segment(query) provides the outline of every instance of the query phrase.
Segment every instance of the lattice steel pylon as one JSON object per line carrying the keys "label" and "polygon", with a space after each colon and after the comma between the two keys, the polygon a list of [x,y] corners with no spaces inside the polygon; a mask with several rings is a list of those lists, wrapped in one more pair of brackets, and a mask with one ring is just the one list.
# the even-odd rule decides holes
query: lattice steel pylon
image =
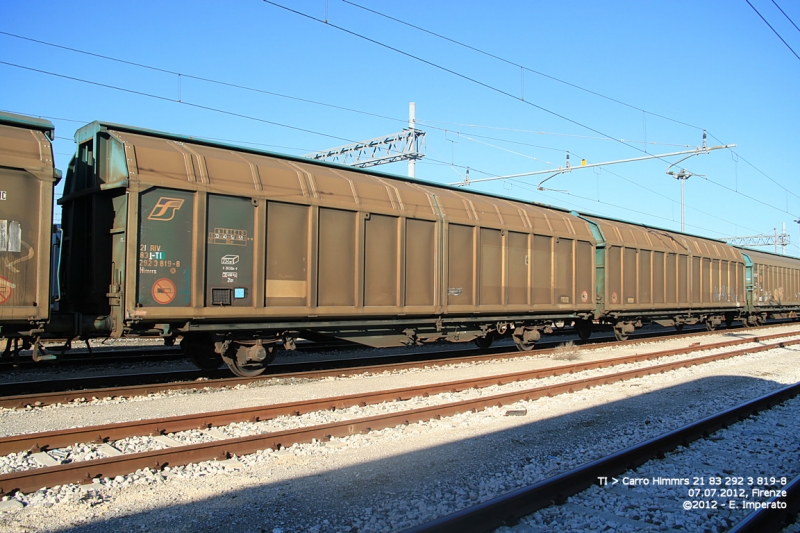
{"label": "lattice steel pylon", "polygon": [[425,132],[416,129],[416,104],[412,101],[409,105],[409,120],[407,128],[400,132],[305,155],[309,159],[325,161],[363,168],[406,160],[408,161],[408,177],[415,177],[415,162],[425,156]]}
{"label": "lattice steel pylon", "polygon": [[321,160],[356,167],[363,168],[405,160],[417,160],[425,156],[425,132],[412,128],[406,128],[400,132],[354,143],[333,148],[326,150],[305,155],[308,159]]}
{"label": "lattice steel pylon", "polygon": [[750,247],[765,246],[775,246],[777,252],[777,246],[782,246],[784,250],[790,243],[790,235],[784,231],[782,234],[765,235],[761,235],[740,237],[731,237],[721,239],[729,244],[735,246],[746,246]]}

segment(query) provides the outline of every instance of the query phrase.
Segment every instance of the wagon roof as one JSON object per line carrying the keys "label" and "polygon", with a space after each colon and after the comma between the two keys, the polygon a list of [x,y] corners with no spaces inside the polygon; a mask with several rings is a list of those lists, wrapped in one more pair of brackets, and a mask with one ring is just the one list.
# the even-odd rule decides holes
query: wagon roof
{"label": "wagon roof", "polygon": [[22,127],[38,130],[45,132],[51,140],[53,139],[55,126],[50,121],[45,119],[5,112],[0,112],[0,124]]}
{"label": "wagon roof", "polygon": [[175,141],[195,144],[247,153],[272,157],[299,163],[377,176],[410,183],[434,187],[458,192],[478,195],[508,201],[513,201],[570,214],[572,210],[556,206],[510,197],[502,195],[434,182],[428,180],[373,170],[368,170],[346,165],[310,159],[305,157],[292,155],[217,141],[209,140],[204,138],[170,133],[127,125],[101,121],[94,121],[76,131],[74,139],[77,144],[92,138],[97,132],[111,130],[155,137]]}

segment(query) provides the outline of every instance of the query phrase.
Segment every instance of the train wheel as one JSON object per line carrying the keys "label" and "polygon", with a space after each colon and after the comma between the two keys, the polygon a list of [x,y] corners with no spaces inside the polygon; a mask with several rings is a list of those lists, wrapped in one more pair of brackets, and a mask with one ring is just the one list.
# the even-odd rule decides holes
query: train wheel
{"label": "train wheel", "polygon": [[214,370],[220,367],[223,362],[222,358],[214,349],[214,344],[210,337],[184,337],[180,343],[181,348],[185,356],[189,358],[192,363],[199,368],[203,370]]}
{"label": "train wheel", "polygon": [[491,332],[486,334],[486,336],[482,337],[478,337],[474,339],[474,343],[475,343],[477,347],[483,350],[488,349],[491,345],[494,339],[494,334],[495,333]]}
{"label": "train wheel", "polygon": [[635,324],[632,322],[626,322],[622,321],[616,323],[613,328],[615,336],[618,341],[623,341],[628,340],[630,334],[635,331]]}
{"label": "train wheel", "polygon": [[578,335],[581,340],[586,341],[590,338],[592,331],[592,322],[587,320],[577,320],[575,323],[575,327]]}
{"label": "train wheel", "polygon": [[241,365],[236,358],[232,358],[224,357],[223,359],[231,371],[231,372],[240,377],[254,377],[263,373],[266,368],[263,364],[247,364]]}
{"label": "train wheel", "polygon": [[674,326],[677,332],[681,332],[683,330],[684,326],[684,324],[680,323],[679,324],[675,324],[675,326]]}
{"label": "train wheel", "polygon": [[229,346],[223,359],[233,373],[238,376],[243,377],[254,377],[263,373],[267,365],[277,356],[274,344],[267,345],[263,345],[259,342],[253,345],[239,344],[234,342]]}
{"label": "train wheel", "polygon": [[715,331],[717,328],[716,324],[715,324],[710,320],[709,320],[705,322],[705,324],[708,332],[709,331]]}
{"label": "train wheel", "polygon": [[535,345],[535,342],[530,342],[518,341],[516,337],[514,337],[515,344],[518,350],[521,351],[532,351]]}
{"label": "train wheel", "polygon": [[519,326],[514,331],[512,337],[518,350],[523,351],[529,351],[533,349],[536,342],[541,338],[541,334],[537,328],[532,326]]}

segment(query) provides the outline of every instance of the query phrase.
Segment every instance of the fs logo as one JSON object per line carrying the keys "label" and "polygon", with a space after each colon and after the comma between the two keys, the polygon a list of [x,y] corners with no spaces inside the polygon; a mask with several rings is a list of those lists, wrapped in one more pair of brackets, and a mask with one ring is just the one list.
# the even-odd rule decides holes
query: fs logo
{"label": "fs logo", "polygon": [[176,211],[180,209],[184,203],[183,199],[164,197],[160,197],[158,201],[148,216],[148,220],[169,221],[173,219]]}

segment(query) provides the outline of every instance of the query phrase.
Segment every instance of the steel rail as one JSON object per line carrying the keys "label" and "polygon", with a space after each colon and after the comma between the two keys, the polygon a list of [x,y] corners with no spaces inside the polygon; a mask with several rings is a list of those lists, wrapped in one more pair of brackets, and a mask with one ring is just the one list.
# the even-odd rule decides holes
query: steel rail
{"label": "steel rail", "polygon": [[[0,475],[0,494],[7,494],[15,491],[30,492],[43,487],[80,482],[89,482],[96,477],[114,477],[128,474],[142,468],[161,469],[167,467],[252,453],[268,448],[276,449],[292,444],[310,442],[314,439],[326,441],[333,437],[341,437],[468,412],[474,412],[488,407],[507,405],[523,400],[528,401],[639,377],[735,356],[756,351],[761,351],[794,344],[800,344],[800,340],[780,343],[664,364],[609,375],[518,391],[387,414],[271,433],[145,452],[29,470]],[[437,387],[444,387],[449,384],[441,384]]]}
{"label": "steel rail", "polygon": [[[500,527],[516,524],[521,518],[551,505],[559,503],[593,485],[601,477],[612,477],[637,467],[654,458],[671,451],[678,447],[706,437],[715,431],[742,420],[755,413],[772,407],[800,394],[800,383],[796,383],[699,421],[615,453],[559,475],[513,491],[499,497],[445,516],[433,521],[404,530],[402,533],[484,533]],[[743,531],[766,531],[762,529],[743,529]]]}
{"label": "steel rail", "polygon": [[45,348],[45,354],[53,354],[57,356],[56,361],[40,362],[34,362],[30,354],[22,355],[18,357],[12,355],[5,357],[0,356],[0,371],[5,370],[22,368],[51,367],[55,364],[60,365],[78,366],[95,364],[124,363],[134,361],[149,362],[167,360],[172,360],[184,357],[179,347],[175,346],[155,345],[157,346],[143,345],[144,346],[92,347],[90,351],[85,348],[74,348],[62,354],[58,348]]}
{"label": "steel rail", "polygon": [[787,504],[785,508],[771,508],[767,506],[752,512],[727,533],[769,533],[781,531],[787,524],[786,522],[800,513],[800,475],[783,487],[786,497],[778,496],[774,497],[767,501],[768,505],[780,502]]}
{"label": "steel rail", "polygon": [[[77,442],[106,442],[134,436],[167,434],[182,431],[226,425],[238,422],[255,422],[268,420],[283,416],[294,416],[317,411],[343,409],[355,406],[373,405],[382,402],[401,401],[420,396],[454,392],[575,373],[588,370],[606,368],[632,363],[644,362],[665,357],[743,344],[742,339],[729,343],[718,343],[616,358],[495,375],[484,376],[440,383],[286,403],[109,424],[10,436],[0,438],[0,456],[25,451],[40,451],[68,446]],[[661,372],[694,364],[702,364],[721,359],[800,343],[800,339],[771,345],[762,345],[730,352],[648,367]],[[610,379],[629,379],[631,374],[643,369],[606,375]],[[540,398],[542,392],[554,389],[556,385],[532,389]],[[585,382],[592,383],[596,378],[569,382],[566,385]]]}
{"label": "steel rail", "polygon": [[[234,377],[209,380],[201,380],[203,372],[197,371],[193,381],[173,381],[166,383],[176,373],[165,373],[164,379],[159,379],[160,383],[150,383],[143,385],[131,385],[29,394],[20,394],[0,396],[0,408],[23,408],[27,406],[40,406],[71,402],[77,399],[140,396],[171,390],[193,390],[205,388],[218,388],[233,387],[270,379],[317,379],[329,377],[339,377],[369,373],[375,373],[412,368],[418,368],[502,359],[512,359],[529,356],[530,352],[511,351],[484,355],[473,355],[462,357],[450,357],[407,362],[305,371],[299,371],[277,375],[273,374],[249,378]],[[594,350],[614,346],[622,346],[661,341],[657,340],[632,340],[581,347],[581,350]],[[758,342],[800,334],[797,332],[755,336],[747,339],[739,339],[740,342]],[[701,332],[682,336],[688,338],[712,334],[712,332]],[[555,349],[537,351],[537,355],[546,355]],[[74,387],[78,388],[82,379],[74,379]],[[17,389],[25,387],[25,382],[14,385]],[[8,386],[0,385],[0,390]],[[137,375],[129,378],[139,379]],[[122,376],[117,379],[128,379]]]}

